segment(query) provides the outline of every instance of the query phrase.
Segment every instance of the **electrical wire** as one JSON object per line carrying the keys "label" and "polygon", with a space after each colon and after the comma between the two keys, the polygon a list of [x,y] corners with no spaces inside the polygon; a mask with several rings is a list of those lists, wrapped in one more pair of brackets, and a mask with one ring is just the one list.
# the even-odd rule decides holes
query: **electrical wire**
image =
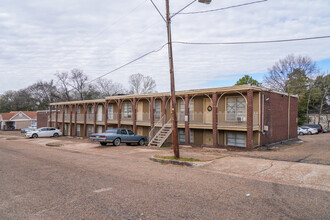
{"label": "electrical wire", "polygon": [[222,8],[208,10],[200,11],[190,12],[182,13],[178,13],[176,14],[186,15],[195,14],[206,13],[218,11],[234,8],[239,7],[250,5],[254,4],[261,3],[268,1],[269,0],[258,0],[260,1],[255,1],[242,4],[230,6]]}
{"label": "electrical wire", "polygon": [[285,39],[275,40],[270,40],[256,41],[230,42],[190,42],[178,41],[174,41],[171,43],[176,44],[180,44],[199,45],[232,45],[251,44],[255,44],[274,43],[289,42],[296,41],[313,40],[317,39],[321,39],[330,38],[330,34],[325,36],[310,37],[304,38]]}
{"label": "electrical wire", "polygon": [[131,61],[116,68],[96,78],[86,83],[88,84],[93,82],[101,78],[102,78],[107,75],[125,67],[143,58],[153,53],[156,53],[162,50],[168,43],[163,44],[160,48],[156,49],[155,49],[146,53],[142,55],[137,58],[136,58]]}

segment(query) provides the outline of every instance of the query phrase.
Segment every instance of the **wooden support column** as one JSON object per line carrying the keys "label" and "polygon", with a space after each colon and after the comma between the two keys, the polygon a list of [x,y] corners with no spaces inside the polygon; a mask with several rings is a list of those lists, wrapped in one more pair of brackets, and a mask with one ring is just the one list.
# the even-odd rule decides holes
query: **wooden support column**
{"label": "wooden support column", "polygon": [[84,120],[83,131],[83,135],[81,136],[86,137],[87,137],[87,106],[85,102],[83,106],[84,110]]}
{"label": "wooden support column", "polygon": [[121,101],[122,100],[118,99],[117,106],[118,106],[118,110],[117,114],[118,118],[117,117],[118,128],[122,127],[121,126]]}
{"label": "wooden support column", "polygon": [[65,105],[62,105],[62,132],[64,136],[65,134]]}
{"label": "wooden support column", "polygon": [[189,112],[189,96],[187,93],[185,96],[185,143],[186,145],[190,145],[190,134],[189,123],[190,119]]}
{"label": "wooden support column", "polygon": [[212,120],[213,136],[213,147],[217,147],[218,145],[218,136],[217,119],[217,111],[218,113],[217,106],[217,95],[218,94],[214,93],[212,95]]}
{"label": "wooden support column", "polygon": [[[151,97],[150,100],[150,129],[152,130],[154,127],[154,97]],[[153,133],[155,132],[152,132],[151,135],[152,138],[154,135]]]}
{"label": "wooden support column", "polygon": [[134,96],[133,101],[132,113],[133,127],[133,131],[136,135],[137,131],[136,120],[136,99]]}
{"label": "wooden support column", "polygon": [[49,127],[52,127],[52,106],[50,106],[49,111]]}
{"label": "wooden support column", "polygon": [[162,98],[162,108],[163,120],[162,124],[163,126],[166,122],[167,124],[166,113],[166,98],[164,95]]}
{"label": "wooden support column", "polygon": [[70,136],[73,136],[72,131],[73,130],[72,127],[72,104],[70,104]]}
{"label": "wooden support column", "polygon": [[104,121],[105,125],[104,123],[105,132],[107,129],[107,127],[108,123],[107,125],[108,119],[108,101],[105,101],[105,114]]}
{"label": "wooden support column", "polygon": [[253,147],[253,90],[249,89],[247,92],[247,139],[246,137],[247,142],[246,145],[247,149],[252,149]]}
{"label": "wooden support column", "polygon": [[97,106],[99,106],[95,103],[93,103],[94,115],[93,123],[94,133],[97,133],[97,127],[96,123],[97,119]]}
{"label": "wooden support column", "polygon": [[55,127],[58,128],[58,105],[56,105],[55,119]]}
{"label": "wooden support column", "polygon": [[74,121],[75,119],[74,128],[74,136],[77,136],[77,126],[78,126],[77,122],[77,118],[79,105],[75,104],[75,114]]}

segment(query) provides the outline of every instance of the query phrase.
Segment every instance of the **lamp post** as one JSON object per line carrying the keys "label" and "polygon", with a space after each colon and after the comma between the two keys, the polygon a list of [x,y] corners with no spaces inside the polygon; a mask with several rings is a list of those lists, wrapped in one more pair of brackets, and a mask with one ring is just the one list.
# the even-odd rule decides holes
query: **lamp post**
{"label": "lamp post", "polygon": [[[174,156],[177,160],[180,157],[178,141],[178,137],[177,118],[177,111],[176,113],[177,108],[176,104],[175,85],[174,73],[173,54],[172,48],[171,27],[171,19],[169,5],[169,0],[165,0],[166,2],[166,23],[167,27],[168,47],[169,64],[170,72],[171,92],[171,99],[172,107],[171,111],[172,131],[172,142],[174,154]],[[198,0],[198,2],[203,3],[209,4],[212,0]]]}

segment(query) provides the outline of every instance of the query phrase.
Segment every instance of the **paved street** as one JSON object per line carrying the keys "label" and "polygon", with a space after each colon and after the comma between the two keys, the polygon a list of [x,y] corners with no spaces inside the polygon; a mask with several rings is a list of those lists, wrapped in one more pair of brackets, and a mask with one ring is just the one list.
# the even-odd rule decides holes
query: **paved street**
{"label": "paved street", "polygon": [[292,184],[284,184],[273,181],[246,177],[223,172],[216,172],[215,167],[222,163],[220,158],[210,167],[195,168],[170,165],[163,165],[149,161],[148,157],[163,152],[157,149],[122,146],[118,147],[101,147],[96,144],[81,142],[80,149],[73,144],[67,147],[46,147],[45,143],[53,141],[49,139],[28,139],[8,140],[2,135],[0,141],[0,215],[2,219],[162,219],[309,219],[330,219],[330,191],[303,187]]}

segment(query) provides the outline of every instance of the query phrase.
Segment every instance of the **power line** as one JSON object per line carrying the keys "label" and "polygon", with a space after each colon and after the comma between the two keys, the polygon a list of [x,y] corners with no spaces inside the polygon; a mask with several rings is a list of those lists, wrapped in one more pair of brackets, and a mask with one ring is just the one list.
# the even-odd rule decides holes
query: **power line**
{"label": "power line", "polygon": [[174,41],[171,43],[176,44],[180,44],[199,45],[230,45],[249,44],[255,44],[274,43],[289,42],[296,41],[313,40],[317,39],[321,39],[330,38],[330,35],[326,35],[328,36],[319,36],[315,37],[299,38],[289,39],[271,40],[256,41],[230,42],[190,42],[178,41]]}
{"label": "power line", "polygon": [[206,13],[218,11],[234,8],[239,7],[250,5],[254,4],[261,3],[268,1],[269,0],[258,0],[260,1],[255,1],[242,4],[230,6],[222,8],[208,10],[200,11],[191,12],[181,13],[176,13],[179,14],[186,14],[184,15],[195,14]]}
{"label": "power line", "polygon": [[129,62],[114,69],[94,79],[88,82],[88,84],[93,82],[101,78],[102,78],[107,75],[114,72],[127,66],[147,56],[153,53],[156,53],[162,50],[168,43],[163,44],[160,48],[156,49],[155,49],[146,53],[142,55],[137,58],[136,58]]}

